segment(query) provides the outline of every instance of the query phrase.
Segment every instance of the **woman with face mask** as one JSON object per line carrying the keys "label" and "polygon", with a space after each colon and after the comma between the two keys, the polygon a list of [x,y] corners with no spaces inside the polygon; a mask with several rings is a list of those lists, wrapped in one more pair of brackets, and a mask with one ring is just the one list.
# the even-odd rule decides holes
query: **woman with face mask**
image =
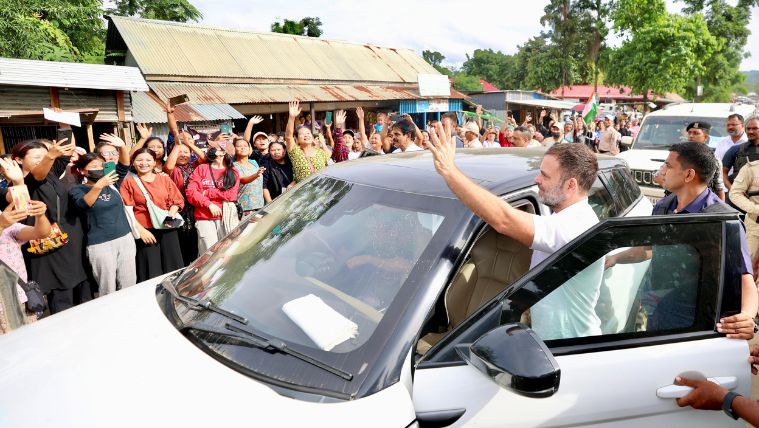
{"label": "woman with face mask", "polygon": [[314,146],[314,138],[312,132],[308,127],[300,126],[295,130],[295,120],[299,117],[301,110],[298,101],[289,102],[289,116],[285,133],[285,140],[287,147],[288,154],[293,164],[294,176],[296,182],[303,180],[312,174],[326,167],[330,155],[323,149]]}
{"label": "woman with face mask", "polygon": [[129,171],[129,151],[123,141],[114,135],[104,134],[101,139],[108,141],[111,146],[117,148],[120,154],[115,170],[105,175],[103,169],[104,159],[98,154],[88,153],[79,157],[74,166],[81,183],[70,190],[70,195],[77,208],[86,214],[86,222],[85,227],[87,239],[86,254],[90,262],[94,278],[98,285],[99,295],[102,296],[136,284],[136,267],[135,263],[136,247],[125,212],[119,189]]}
{"label": "woman with face mask", "polygon": [[295,186],[293,175],[293,166],[286,152],[284,144],[278,142],[274,142],[269,145],[269,150],[271,157],[264,165],[266,169],[263,175],[263,195],[264,199],[267,204],[280,195]]}
{"label": "woman with face mask", "polygon": [[206,153],[207,163],[198,166],[191,175],[186,191],[188,201],[194,206],[195,212],[196,227],[198,235],[198,250],[201,255],[236,226],[238,221],[236,203],[240,181],[239,175],[234,167],[232,156],[227,154],[224,149],[216,147],[210,147]]}

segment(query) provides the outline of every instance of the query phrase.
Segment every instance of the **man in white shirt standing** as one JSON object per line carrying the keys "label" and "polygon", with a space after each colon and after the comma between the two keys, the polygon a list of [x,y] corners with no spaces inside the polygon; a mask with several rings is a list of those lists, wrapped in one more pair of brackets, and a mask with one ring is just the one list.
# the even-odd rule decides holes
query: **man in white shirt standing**
{"label": "man in white shirt standing", "polygon": [[465,132],[464,137],[464,148],[483,148],[483,144],[480,140],[480,130],[478,125],[474,122],[467,122],[463,127]]}
{"label": "man in white shirt standing", "polygon": [[[595,156],[585,144],[558,144],[549,148],[542,160],[539,173],[535,180],[539,190],[540,201],[552,209],[551,216],[535,215],[513,208],[510,204],[469,179],[455,164],[455,145],[450,138],[450,131],[439,124],[431,132],[431,143],[429,149],[433,156],[435,167],[453,193],[470,209],[499,233],[508,236],[533,250],[530,267],[534,267],[570,241],[597,223],[598,219],[588,201],[588,193],[596,178],[598,166]],[[573,296],[566,293],[568,287],[561,287],[531,308],[532,328],[544,339],[585,336],[600,333],[600,321],[594,312],[600,291],[600,275],[597,281],[586,281],[582,287],[572,285]],[[603,261],[596,267],[590,270],[603,275]]]}
{"label": "man in white shirt standing", "polygon": [[402,119],[391,126],[390,133],[394,146],[398,148],[391,153],[398,153],[414,151],[422,151],[424,149],[415,144],[413,139],[416,134],[416,126],[406,119]]}
{"label": "man in white shirt standing", "polygon": [[747,137],[744,131],[744,119],[742,115],[735,113],[728,116],[726,123],[726,130],[728,135],[717,142],[716,148],[714,153],[716,158],[721,161],[728,150],[733,146],[744,143],[748,141]]}

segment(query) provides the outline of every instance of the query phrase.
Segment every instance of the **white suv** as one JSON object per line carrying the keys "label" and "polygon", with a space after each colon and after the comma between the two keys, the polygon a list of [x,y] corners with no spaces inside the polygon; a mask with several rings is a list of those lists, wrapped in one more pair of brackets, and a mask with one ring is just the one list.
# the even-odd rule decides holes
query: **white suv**
{"label": "white suv", "polygon": [[684,103],[667,106],[663,109],[649,114],[643,119],[639,133],[631,145],[631,149],[619,154],[619,157],[626,161],[643,193],[654,203],[664,196],[664,190],[653,182],[653,178],[668,155],[668,147],[674,144],[687,141],[686,125],[690,122],[708,122],[711,126],[709,146],[714,150],[718,141],[726,136],[725,123],[729,115],[737,113],[747,118],[755,114],[757,110],[755,106],[747,104],[713,103]]}

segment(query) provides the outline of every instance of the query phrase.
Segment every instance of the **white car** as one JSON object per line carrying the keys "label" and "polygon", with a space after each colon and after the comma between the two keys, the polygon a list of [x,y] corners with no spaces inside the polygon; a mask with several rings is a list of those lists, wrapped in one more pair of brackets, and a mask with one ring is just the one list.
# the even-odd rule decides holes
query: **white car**
{"label": "white car", "polygon": [[[717,317],[740,308],[740,272],[723,258],[739,245],[740,221],[729,215],[648,217],[651,208],[620,159],[599,157],[600,170],[588,200],[603,221],[529,271],[531,250],[489,228],[457,200],[434,170],[429,153],[415,152],[339,164],[322,171],[272,203],[261,216],[250,218],[185,270],[126,289],[0,336],[0,427],[150,427],[299,426],[366,427],[686,426],[691,427],[741,426],[723,414],[677,407],[674,398],[687,394],[688,388],[672,385],[677,374],[709,378],[739,393],[748,394],[751,380],[747,342],[727,339],[713,331]],[[544,150],[499,148],[459,152],[457,163],[467,175],[525,212],[548,215],[533,183]],[[576,286],[595,290],[592,309],[582,313],[595,332],[546,332],[530,328],[536,305],[571,292]],[[639,245],[654,246],[653,260],[602,269],[605,255]],[[559,314],[573,309],[548,305]]]}
{"label": "white car", "polygon": [[627,151],[621,152],[618,156],[627,162],[636,181],[645,195],[654,203],[664,196],[664,189],[655,183],[653,178],[661,167],[668,154],[668,147],[674,144],[687,141],[687,124],[694,122],[705,122],[711,125],[710,138],[708,143],[711,148],[715,150],[717,142],[726,136],[725,123],[729,115],[736,113],[740,114],[747,119],[756,113],[756,106],[745,104],[717,103],[681,103],[666,106],[662,109],[648,114],[644,118],[641,124],[639,132]]}

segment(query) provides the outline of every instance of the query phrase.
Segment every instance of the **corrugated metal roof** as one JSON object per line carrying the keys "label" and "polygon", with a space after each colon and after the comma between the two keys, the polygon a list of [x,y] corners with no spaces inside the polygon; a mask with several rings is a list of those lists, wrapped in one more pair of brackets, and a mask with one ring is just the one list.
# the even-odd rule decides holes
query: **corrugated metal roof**
{"label": "corrugated metal roof", "polygon": [[161,98],[165,99],[183,94],[187,94],[192,102],[204,104],[218,103],[239,104],[274,103],[284,103],[294,100],[317,102],[363,101],[372,101],[414,99],[420,98],[417,89],[389,86],[359,85],[266,85],[169,82],[149,82],[150,86]]}
{"label": "corrugated metal roof", "polygon": [[[194,81],[208,81],[209,77],[230,82],[250,79],[246,82],[292,83],[318,80],[331,83],[344,82],[416,83],[418,73],[439,74],[436,70],[411,49],[396,49],[315,38],[269,33],[222,29],[179,23],[113,16],[109,18],[148,81],[173,77],[192,77]],[[116,33],[109,30],[108,50],[124,49]]]}
{"label": "corrugated metal roof", "polygon": [[11,85],[93,89],[135,91],[147,91],[148,87],[139,69],[135,67],[128,67],[105,65],[43,61],[3,58],[0,58],[0,84]]}
{"label": "corrugated metal roof", "polygon": [[[186,123],[191,122],[198,122],[215,121],[235,119],[245,119],[245,117],[228,104],[198,104],[188,103],[176,106],[175,111],[175,116],[178,122]],[[167,123],[166,114],[158,104],[149,96],[145,93],[141,92],[131,92],[134,121],[144,123]]]}

